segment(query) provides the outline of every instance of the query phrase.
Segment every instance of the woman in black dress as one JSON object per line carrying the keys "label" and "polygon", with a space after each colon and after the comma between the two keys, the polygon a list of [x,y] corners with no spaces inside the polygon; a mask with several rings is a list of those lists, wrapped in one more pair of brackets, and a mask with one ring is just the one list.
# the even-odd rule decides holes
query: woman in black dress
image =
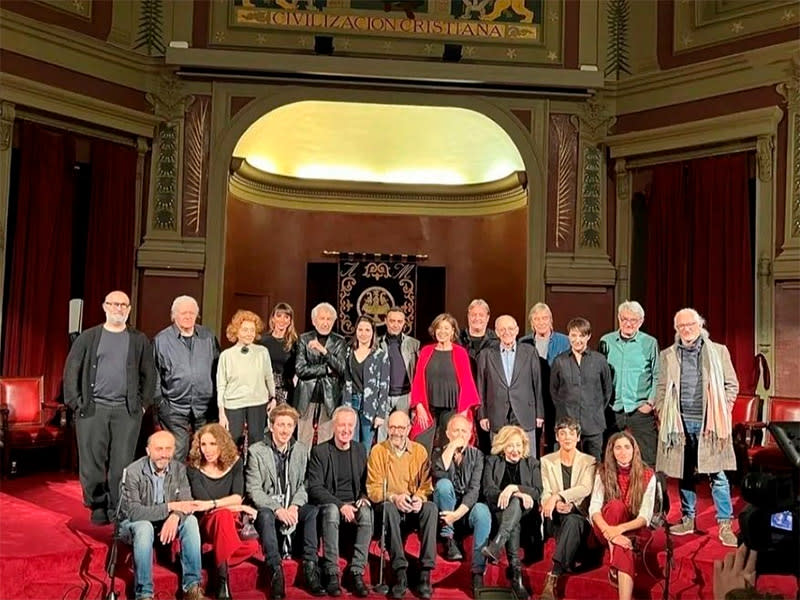
{"label": "woman in black dress", "polygon": [[298,336],[294,323],[294,311],[288,303],[281,302],[276,304],[269,319],[269,327],[258,343],[268,349],[272,365],[276,391],[276,404],[291,403],[295,367],[296,344]]}

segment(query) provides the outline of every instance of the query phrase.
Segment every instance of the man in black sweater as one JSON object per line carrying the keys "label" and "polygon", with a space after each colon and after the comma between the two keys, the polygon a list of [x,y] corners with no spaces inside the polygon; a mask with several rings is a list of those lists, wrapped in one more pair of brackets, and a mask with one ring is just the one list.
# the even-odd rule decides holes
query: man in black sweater
{"label": "man in black sweater", "polygon": [[356,533],[353,557],[350,567],[354,595],[365,598],[369,592],[363,580],[363,573],[366,567],[368,550],[373,528],[373,518],[371,506],[366,497],[366,450],[362,444],[352,443],[357,417],[356,411],[346,406],[340,406],[334,410],[332,417],[334,438],[314,447],[311,452],[307,475],[307,486],[310,502],[319,506],[321,520],[324,551],[322,562],[326,591],[329,596],[341,596],[338,567],[339,551],[339,529],[342,521],[349,527],[356,526]]}

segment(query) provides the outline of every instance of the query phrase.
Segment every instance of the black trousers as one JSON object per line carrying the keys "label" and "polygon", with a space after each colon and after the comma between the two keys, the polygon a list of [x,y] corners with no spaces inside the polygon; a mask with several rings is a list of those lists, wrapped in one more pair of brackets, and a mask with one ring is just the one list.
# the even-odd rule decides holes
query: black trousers
{"label": "black trousers", "polygon": [[602,433],[590,434],[589,435],[582,433],[580,440],[580,450],[585,453],[597,458],[598,463],[602,463],[603,459],[603,451],[604,447],[603,440],[604,434]]}
{"label": "black trousers", "polygon": [[435,504],[429,501],[424,502],[419,513],[401,513],[393,503],[387,501],[380,504],[374,505],[376,526],[380,527],[383,522],[384,510],[386,515],[386,545],[389,549],[392,571],[408,568],[408,561],[405,555],[404,544],[405,535],[414,529],[418,531],[421,546],[420,555],[420,564],[422,569],[433,569],[435,565],[436,553],[436,539],[438,515],[438,510]]}
{"label": "black trousers", "polygon": [[247,407],[239,409],[225,409],[225,414],[229,422],[228,428],[232,438],[238,447],[242,447],[244,440],[243,434],[245,421],[247,423],[248,433],[248,446],[252,446],[256,442],[263,441],[266,424],[266,403],[260,405]]}
{"label": "black trousers", "polygon": [[193,433],[208,423],[208,407],[198,410],[188,409],[177,410],[165,400],[158,409],[158,420],[160,425],[175,436],[175,450],[174,459],[184,463],[190,450]]}
{"label": "black trousers", "polygon": [[556,547],[553,556],[553,574],[562,575],[572,566],[579,551],[585,547],[586,541],[591,530],[591,526],[586,518],[578,513],[562,514],[554,511],[551,526],[556,542]]}
{"label": "black trousers", "polygon": [[[303,561],[313,561],[316,565],[318,544],[317,529],[317,522],[318,510],[315,505],[305,504],[298,509],[298,525],[290,537],[293,555],[301,554]],[[267,565],[274,571],[281,568],[282,560],[282,552],[279,542],[278,531],[283,525],[276,517],[274,512],[266,507],[258,510],[255,526],[259,534],[263,551]]]}
{"label": "black trousers", "polygon": [[115,511],[120,497],[119,490],[123,470],[133,461],[142,421],[141,410],[133,415],[129,414],[125,403],[115,406],[96,404],[94,415],[76,418],[76,430],[79,464],[79,477],[83,491],[84,503],[92,509],[101,508]]}
{"label": "black trousers", "polygon": [[617,430],[621,431],[627,428],[636,440],[640,448],[642,459],[648,466],[653,467],[655,466],[657,448],[657,433],[654,415],[652,411],[646,414],[636,410],[629,413],[622,411],[615,411],[615,417]]}

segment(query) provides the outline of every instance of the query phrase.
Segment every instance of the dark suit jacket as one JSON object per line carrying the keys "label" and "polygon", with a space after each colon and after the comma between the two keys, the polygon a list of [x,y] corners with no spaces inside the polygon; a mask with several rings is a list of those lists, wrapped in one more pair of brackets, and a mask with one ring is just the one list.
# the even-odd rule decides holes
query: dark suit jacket
{"label": "dark suit jacket", "polygon": [[[335,449],[335,441],[331,439],[312,448],[307,471],[307,489],[309,497],[309,502],[316,505],[332,504],[340,507],[345,503],[338,499],[336,486],[337,474],[335,470],[336,462],[333,458],[333,453]],[[351,467],[354,477],[352,482],[354,498],[357,500],[362,497],[366,497],[366,467],[367,461],[366,450],[362,444],[351,441],[350,450]]]}
{"label": "dark suit jacket", "polygon": [[[483,474],[483,488],[484,496],[491,510],[497,510],[497,503],[502,490],[501,486],[507,463],[504,457],[500,455],[491,455],[486,458]],[[539,461],[532,456],[520,460],[520,491],[530,495],[534,501],[539,502],[543,486],[541,476]]]}
{"label": "dark suit jacket", "polygon": [[298,380],[297,386],[293,398],[294,406],[302,416],[310,403],[317,385],[321,386],[321,391],[323,395],[323,403],[329,417],[341,402],[345,370],[346,341],[342,336],[334,332],[330,333],[326,341],[325,347],[327,351],[325,355],[308,349],[308,344],[318,336],[317,332],[313,330],[300,335],[298,340],[295,369]]}
{"label": "dark suit jacket", "polygon": [[492,432],[497,432],[502,426],[506,425],[508,412],[510,406],[521,427],[528,432],[536,428],[536,418],[544,418],[544,408],[543,404],[539,358],[534,347],[529,345],[517,343],[511,385],[507,383],[499,348],[487,348],[478,354],[478,367],[477,386],[481,401],[478,418],[489,418]]}

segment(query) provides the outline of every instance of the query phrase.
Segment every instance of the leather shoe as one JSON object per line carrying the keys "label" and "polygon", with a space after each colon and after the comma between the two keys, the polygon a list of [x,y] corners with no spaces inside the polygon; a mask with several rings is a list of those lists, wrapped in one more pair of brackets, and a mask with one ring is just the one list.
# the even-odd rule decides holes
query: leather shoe
{"label": "leather shoe", "polygon": [[99,507],[92,510],[90,519],[93,524],[101,526],[109,524],[110,522],[107,510],[103,507]]}
{"label": "leather shoe", "polygon": [[285,588],[285,582],[282,569],[278,568],[272,573],[269,592],[268,595],[271,600],[282,600],[286,597]]}
{"label": "leather shoe", "polygon": [[365,598],[369,595],[369,590],[366,585],[363,579],[363,574],[359,572],[352,572],[352,587],[353,593],[356,597]]}
{"label": "leather shoe", "polygon": [[420,598],[426,599],[430,599],[432,595],[431,574],[430,569],[423,569],[420,573],[420,579],[419,584],[417,588],[417,592]]}
{"label": "leather shoe", "polygon": [[403,599],[408,588],[406,568],[402,568],[397,570],[395,574],[395,581],[390,590],[390,598],[397,600]]}
{"label": "leather shoe", "polygon": [[459,561],[463,560],[463,554],[459,549],[457,543],[453,537],[449,537],[444,539],[445,549],[445,554],[444,558],[448,561]]}

